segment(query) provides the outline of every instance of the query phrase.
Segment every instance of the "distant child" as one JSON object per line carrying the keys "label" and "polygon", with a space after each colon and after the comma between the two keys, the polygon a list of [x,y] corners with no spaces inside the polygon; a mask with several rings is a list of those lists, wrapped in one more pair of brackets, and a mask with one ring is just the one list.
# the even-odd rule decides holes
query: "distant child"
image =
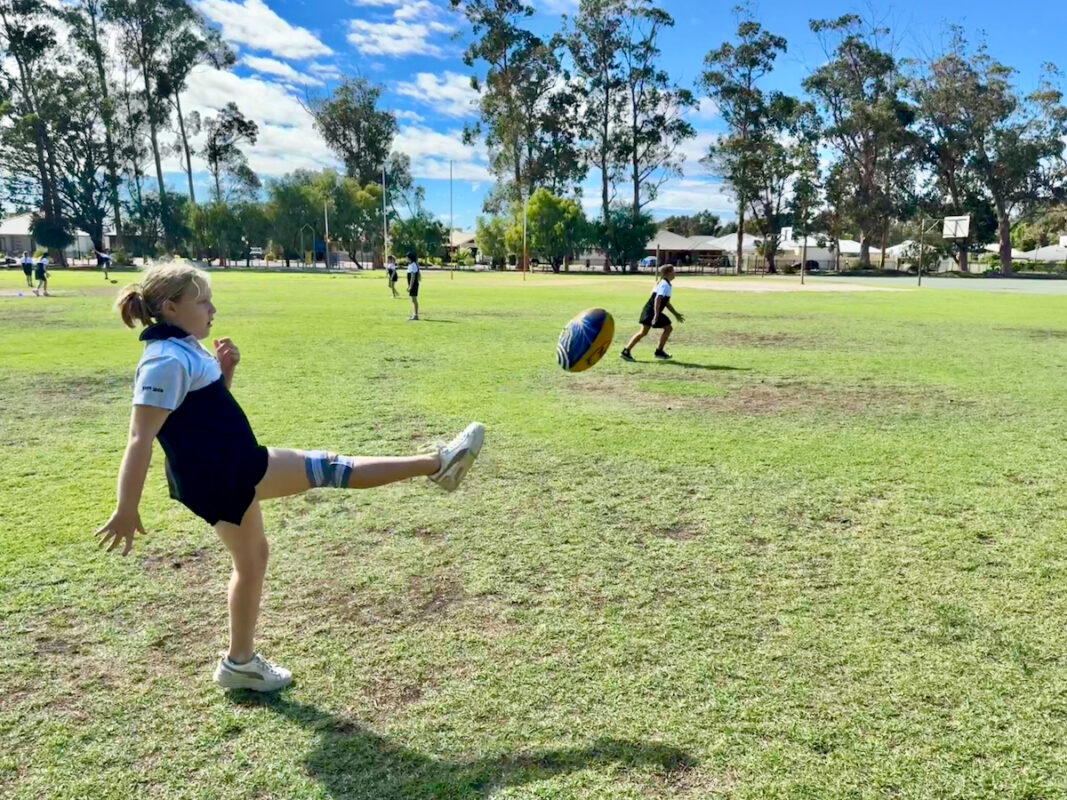
{"label": "distant child", "polygon": [[37,287],[33,290],[34,294],[40,296],[42,292],[45,297],[50,296],[47,290],[47,284],[49,260],[47,254],[44,254],[36,265],[35,272],[35,278],[37,281]]}
{"label": "distant child", "polygon": [[140,282],[124,288],[115,304],[126,326],[146,325],[139,338],[146,344],[135,374],[129,438],[119,472],[117,508],[96,535],[109,552],[122,544],[124,556],[130,552],[136,532],[145,533],[138,511],[155,438],[166,455],[165,471],[171,495],[213,527],[232,557],[233,571],[229,586],[229,650],[218,660],[213,681],[226,689],[278,690],[290,684],[292,673],[265,660],[253,647],[268,552],[260,504],[264,500],[298,494],[314,487],[369,488],[424,475],[448,492],[456,489],[480,452],[485,432],[481,423],[473,423],[446,445],[437,445],[433,453],[398,458],[341,456],[332,452],[277,449],[260,445],[243,410],[230,391],[241,353],[229,338],[214,339],[214,354],[200,343],[209,336],[216,311],[208,274],[188,264],[168,264],[147,269]]}
{"label": "distant child", "polygon": [[668,264],[659,268],[659,279],[652,293],[642,310],[640,318],[641,330],[635,333],[621,353],[621,359],[631,362],[635,361],[630,350],[647,335],[652,328],[662,329],[658,347],[654,353],[656,359],[667,360],[672,357],[664,349],[673,329],[667,311],[672,312],[679,322],[684,322],[684,316],[671,305],[672,284],[675,274],[673,265]]}
{"label": "distant child", "polygon": [[409,317],[409,321],[415,321],[419,320],[419,309],[418,298],[421,273],[415,252],[411,251],[407,255],[409,262],[406,274],[408,294],[411,298],[413,305],[413,315]]}
{"label": "distant child", "polygon": [[394,299],[400,296],[395,287],[398,279],[398,271],[395,256],[391,255],[388,258],[386,267],[388,284]]}
{"label": "distant child", "polygon": [[27,251],[23,251],[21,263],[28,288],[33,288],[33,282],[34,260]]}
{"label": "distant child", "polygon": [[109,280],[109,270],[112,260],[112,256],[106,251],[95,250],[98,263],[98,267],[102,269],[105,280]]}

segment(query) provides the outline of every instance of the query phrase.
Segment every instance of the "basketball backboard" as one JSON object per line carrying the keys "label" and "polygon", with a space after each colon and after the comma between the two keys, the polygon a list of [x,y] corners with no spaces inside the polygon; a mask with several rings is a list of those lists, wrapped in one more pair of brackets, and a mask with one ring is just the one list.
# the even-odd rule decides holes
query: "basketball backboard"
{"label": "basketball backboard", "polygon": [[943,233],[942,235],[944,239],[966,239],[969,234],[970,215],[964,215],[962,216],[945,216],[943,223]]}
{"label": "basketball backboard", "polygon": [[1061,235],[1059,238],[1059,246],[1067,249],[1067,235]]}

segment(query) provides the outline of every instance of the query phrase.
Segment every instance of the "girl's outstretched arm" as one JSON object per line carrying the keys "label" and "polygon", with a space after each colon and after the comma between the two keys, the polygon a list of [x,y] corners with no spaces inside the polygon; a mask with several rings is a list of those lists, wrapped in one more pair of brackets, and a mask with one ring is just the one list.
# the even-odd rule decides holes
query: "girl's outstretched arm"
{"label": "girl's outstretched arm", "polygon": [[112,552],[123,540],[125,544],[122,555],[127,555],[133,547],[134,531],[145,532],[140,520],[138,508],[152,454],[153,441],[170,413],[167,409],[143,405],[135,405],[132,410],[128,442],[119,472],[117,506],[107,523],[96,532],[100,546],[110,543],[107,550]]}

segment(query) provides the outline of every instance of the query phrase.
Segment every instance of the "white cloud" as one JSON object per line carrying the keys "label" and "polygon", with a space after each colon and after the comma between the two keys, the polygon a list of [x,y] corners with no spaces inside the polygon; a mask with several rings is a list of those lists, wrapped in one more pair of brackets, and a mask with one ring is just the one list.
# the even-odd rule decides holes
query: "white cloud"
{"label": "white cloud", "polygon": [[703,97],[699,102],[697,106],[689,110],[687,116],[691,119],[706,121],[710,121],[716,119],[720,116],[720,111],[715,101],[707,97]]}
{"label": "white cloud", "polygon": [[707,180],[682,179],[669,182],[662,187],[656,199],[649,204],[649,210],[658,211],[695,213],[706,209],[718,214],[729,214],[736,210],[734,201],[723,184]]}
{"label": "white cloud", "polygon": [[365,55],[380,55],[393,57],[416,55],[443,57],[445,53],[441,47],[429,41],[437,35],[454,33],[455,27],[440,21],[443,9],[428,0],[401,0],[395,3],[384,0],[357,0],[358,5],[379,7],[388,6],[399,6],[392,13],[392,21],[360,19],[349,20],[348,41]]}
{"label": "white cloud", "polygon": [[424,117],[417,112],[409,110],[397,110],[392,112],[396,119],[402,121],[406,121],[416,123],[420,123],[424,121]]}
{"label": "white cloud", "polygon": [[678,149],[678,153],[684,157],[682,168],[683,173],[686,177],[705,176],[709,174],[709,168],[701,163],[701,159],[707,156],[710,146],[717,141],[721,134],[716,132],[706,131],[698,131],[696,137],[683,142]]}
{"label": "white cloud", "polygon": [[399,20],[409,21],[421,18],[432,18],[437,16],[439,9],[427,0],[415,0],[415,2],[405,3],[398,8],[394,13],[394,19]]}
{"label": "white cloud", "polygon": [[413,55],[441,57],[445,55],[441,47],[428,41],[437,33],[451,33],[454,29],[440,22],[414,23],[399,18],[392,22],[373,22],[357,19],[350,21],[350,29],[347,38],[349,42],[365,55],[380,55],[394,57]]}
{"label": "white cloud", "polygon": [[343,76],[341,69],[334,65],[330,64],[325,64],[314,62],[308,65],[307,69],[314,74],[326,79],[336,79]]}
{"label": "white cloud", "polygon": [[275,59],[252,56],[244,56],[241,61],[251,69],[262,74],[274,75],[283,78],[292,83],[300,85],[311,85],[320,86],[324,85],[324,81],[320,78],[302,74],[286,63]]}
{"label": "white cloud", "polygon": [[418,73],[414,82],[400,82],[396,88],[398,94],[413,98],[431,107],[439,113],[447,116],[459,118],[470,116],[476,113],[479,93],[471,87],[469,76],[447,71],[442,76],[432,73]]}
{"label": "white cloud", "polygon": [[194,0],[194,5],[205,17],[221,25],[224,38],[234,43],[246,45],[252,49],[266,51],[283,58],[301,59],[333,54],[332,50],[305,28],[293,26],[279,16],[261,0],[244,0],[238,3],[227,0]]}
{"label": "white cloud", "polygon": [[393,7],[403,5],[406,0],[350,0],[354,6],[369,7]]}
{"label": "white cloud", "polygon": [[412,162],[412,173],[415,178],[434,179],[448,179],[450,161],[454,161],[453,175],[456,180],[491,181],[492,177],[486,165],[486,151],[483,144],[465,145],[462,140],[462,131],[440,132],[423,125],[409,125],[401,128],[394,141],[393,150],[409,155]]}
{"label": "white cloud", "polygon": [[[315,129],[312,117],[301,105],[297,97],[279,84],[256,77],[240,77],[231,72],[218,71],[205,67],[196,67],[190,77],[188,88],[182,95],[183,109],[196,110],[203,116],[213,116],[227,103],[235,100],[244,115],[257,123],[259,130],[257,144],[243,147],[251,167],[263,178],[277,176],[302,168],[314,170],[338,166],[338,162]],[[176,157],[171,157],[164,166],[168,172],[180,172],[182,168]],[[203,169],[203,162],[194,157],[194,169]]]}

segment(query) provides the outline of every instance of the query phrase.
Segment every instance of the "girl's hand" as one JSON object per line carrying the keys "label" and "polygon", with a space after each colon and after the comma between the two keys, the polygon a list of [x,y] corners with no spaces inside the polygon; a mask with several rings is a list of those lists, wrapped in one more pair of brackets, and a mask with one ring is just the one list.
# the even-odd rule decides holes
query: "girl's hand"
{"label": "girl's hand", "polygon": [[683,314],[679,312],[675,312],[675,315],[678,322],[684,322],[685,318]]}
{"label": "girl's hand", "polygon": [[132,550],[135,531],[146,535],[138,513],[127,514],[117,509],[112,515],[108,522],[96,532],[98,539],[98,547],[102,547],[110,542],[107,548],[107,552],[112,552],[124,539],[125,545],[121,555],[126,556]]}
{"label": "girl's hand", "polygon": [[231,339],[227,338],[213,340],[218,361],[223,372],[231,373],[240,361],[240,353],[238,349]]}

